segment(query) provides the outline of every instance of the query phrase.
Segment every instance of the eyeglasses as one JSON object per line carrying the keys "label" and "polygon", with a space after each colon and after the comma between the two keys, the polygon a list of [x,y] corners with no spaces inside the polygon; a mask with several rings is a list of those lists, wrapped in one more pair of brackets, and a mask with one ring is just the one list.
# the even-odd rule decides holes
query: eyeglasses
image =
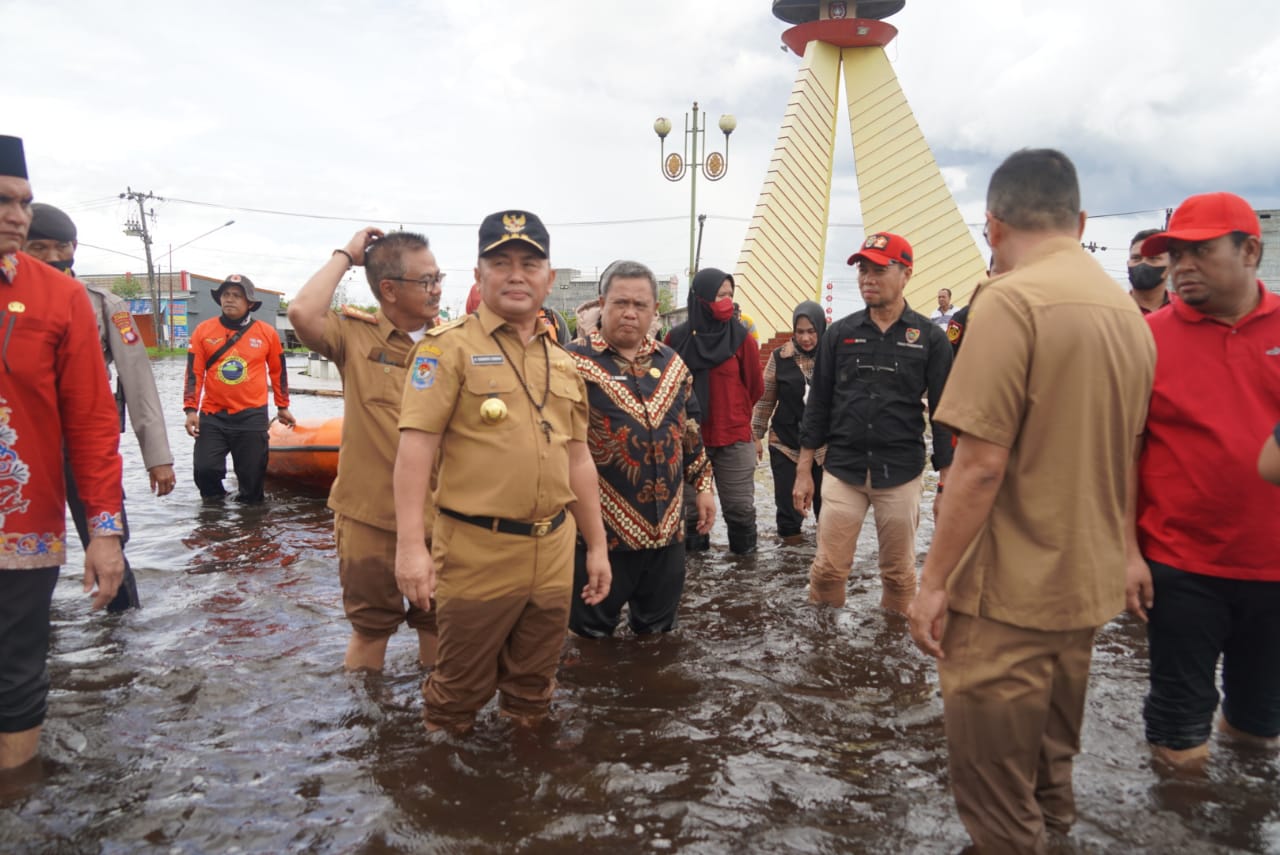
{"label": "eyeglasses", "polygon": [[446,274],[442,272],[433,276],[429,276],[422,279],[416,279],[400,277],[387,277],[389,280],[420,285],[425,289],[429,289],[441,286]]}

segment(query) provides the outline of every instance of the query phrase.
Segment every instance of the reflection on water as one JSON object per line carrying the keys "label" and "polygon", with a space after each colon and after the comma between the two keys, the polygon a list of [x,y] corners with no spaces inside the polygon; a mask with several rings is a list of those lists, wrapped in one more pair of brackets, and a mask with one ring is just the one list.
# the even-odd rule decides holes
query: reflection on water
{"label": "reflection on water", "polygon": [[[269,485],[267,506],[203,507],[190,480],[190,441],[181,428],[179,360],[157,363],[180,474],[180,488],[164,501],[149,496],[133,437],[123,437],[133,537],[129,550],[145,609],[116,617],[90,616],[77,580],[63,579],[55,601],[51,709],[38,780],[10,782],[0,794],[0,837],[5,852],[353,852],[594,851],[952,853],[967,842],[950,801],[935,672],[913,649],[901,620],[881,613],[870,538],[859,552],[847,609],[814,609],[805,603],[805,575],[812,548],[765,546],[756,558],[734,558],[721,551],[692,560],[680,629],[664,639],[568,640],[553,721],[532,732],[515,730],[489,707],[469,738],[424,733],[414,638],[393,639],[384,677],[344,675],[340,669],[348,628],[342,617],[329,515],[321,497]],[[1208,781],[1162,781],[1151,771],[1142,742],[1140,710],[1145,684],[1145,643],[1140,627],[1121,619],[1100,633],[1076,784],[1081,818],[1064,852],[1280,852],[1280,761],[1220,751]],[[335,414],[339,401],[298,396],[293,407],[299,418]],[[762,520],[772,519],[766,470],[757,481]]]}

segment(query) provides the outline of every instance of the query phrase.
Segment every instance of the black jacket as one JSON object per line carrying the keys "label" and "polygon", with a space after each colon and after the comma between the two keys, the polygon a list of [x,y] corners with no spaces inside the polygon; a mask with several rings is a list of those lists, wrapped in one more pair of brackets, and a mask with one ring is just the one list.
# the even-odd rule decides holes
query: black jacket
{"label": "black jacket", "polygon": [[[921,474],[925,461],[923,398],[927,395],[929,412],[935,412],[953,360],[952,348],[944,332],[923,315],[907,307],[901,317],[883,334],[864,309],[832,323],[820,341],[801,431],[801,447],[811,450],[828,444],[824,469],[849,484],[864,485],[869,471],[873,488],[900,486]],[[943,425],[933,424],[933,465],[938,470],[950,465],[953,453],[950,433]]]}

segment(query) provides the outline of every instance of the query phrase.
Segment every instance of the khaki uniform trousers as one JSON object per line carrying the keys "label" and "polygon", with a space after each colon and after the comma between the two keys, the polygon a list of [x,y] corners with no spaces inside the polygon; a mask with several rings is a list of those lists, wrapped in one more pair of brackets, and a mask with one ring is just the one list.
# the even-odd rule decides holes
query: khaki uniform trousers
{"label": "khaki uniform trousers", "polygon": [[408,602],[398,588],[395,577],[396,532],[375,527],[335,512],[334,519],[335,542],[339,561],[339,574],[345,613],[355,632],[369,638],[384,638],[394,634],[403,622],[419,632],[436,633],[436,616],[434,610],[426,611]]}
{"label": "khaki uniform trousers", "polygon": [[423,688],[426,722],[451,729],[465,729],[497,689],[502,710],[518,717],[536,717],[546,714],[555,686],[555,676],[568,624],[572,591],[576,527],[571,514],[557,530],[543,537],[499,533],[440,514],[433,528],[433,556],[438,574],[436,595],[439,642],[436,667]]}
{"label": "khaki uniform trousers", "polygon": [[1046,828],[1064,833],[1076,819],[1072,782],[1072,758],[1078,753],[1095,628],[1050,633],[1026,629],[980,617],[948,612],[942,643],[947,658],[938,660],[952,788],[960,818],[981,853],[1040,853],[1046,851]]}
{"label": "khaki uniform trousers", "polygon": [[871,488],[869,473],[866,484],[857,486],[847,483],[828,471],[822,481],[821,491],[822,513],[818,520],[817,548],[810,572],[810,602],[842,607],[846,600],[847,581],[852,568],[857,542],[868,508],[873,508],[877,532],[882,590],[881,604],[884,608],[904,613],[914,598],[917,588],[915,542],[920,510],[921,478],[917,477],[902,485],[886,488]]}

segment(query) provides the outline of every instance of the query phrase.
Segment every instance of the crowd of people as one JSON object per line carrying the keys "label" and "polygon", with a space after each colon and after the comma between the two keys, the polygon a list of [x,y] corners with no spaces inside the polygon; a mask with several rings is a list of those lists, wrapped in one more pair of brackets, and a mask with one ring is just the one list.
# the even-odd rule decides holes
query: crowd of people
{"label": "crowd of people", "polygon": [[[807,597],[815,604],[842,607],[864,518],[874,512],[883,606],[938,665],[952,786],[959,815],[979,852],[1041,852],[1076,819],[1070,771],[1079,743],[1095,633],[1125,608],[1147,626],[1151,659],[1144,732],[1162,769],[1204,769],[1216,711],[1221,739],[1274,751],[1280,743],[1280,672],[1268,664],[1280,650],[1280,535],[1267,525],[1280,481],[1280,300],[1255,277],[1263,249],[1258,216],[1244,199],[1222,192],[1189,197],[1163,228],[1140,231],[1130,246],[1128,296],[1080,245],[1085,220],[1075,168],[1061,152],[1039,148],[1013,153],[990,177],[985,228],[992,266],[968,305],[957,309],[944,288],[932,318],[911,309],[903,295],[920,260],[904,235],[874,231],[851,256],[865,308],[830,323],[815,301],[795,306],[790,339],[761,363],[759,344],[738,310],[734,275],[709,267],[692,278],[686,321],[657,339],[658,283],[648,266],[624,259],[606,267],[597,301],[574,334],[543,309],[554,282],[549,231],[534,212],[504,209],[479,225],[474,302],[459,320],[440,322],[441,270],[425,235],[365,227],[329,257],[287,309],[300,341],[336,363],[344,380],[344,428],[338,474],[330,494],[343,607],[351,629],[345,668],[382,670],[389,640],[403,622],[417,632],[426,728],[464,734],[496,692],[500,714],[530,726],[547,717],[566,634],[609,639],[625,618],[636,636],[675,630],[690,553],[707,552],[718,499],[734,560],[748,561],[759,545],[754,472],[768,450],[781,546],[803,544],[806,515],[817,518]],[[65,556],[64,507],[69,503],[86,550],[84,584],[96,608],[124,609],[139,603],[121,547],[127,538],[117,438],[128,410],[155,493],[168,494],[176,482],[155,387],[135,325],[118,297],[74,280],[75,225],[59,209],[33,203],[21,140],[0,136],[0,436],[4,551],[0,565],[0,771],[33,759],[47,709],[50,596]],[[280,342],[272,326],[256,319],[254,283],[237,273],[212,292],[223,312],[192,332],[183,400],[196,484],[204,501],[221,501],[228,453],[236,470],[239,502],[262,502],[270,396],[283,423],[293,424]],[[918,573],[916,538],[926,464],[936,469],[935,534]],[[378,309],[330,308],[341,279],[361,266]],[[107,386],[114,362],[120,393]]]}

